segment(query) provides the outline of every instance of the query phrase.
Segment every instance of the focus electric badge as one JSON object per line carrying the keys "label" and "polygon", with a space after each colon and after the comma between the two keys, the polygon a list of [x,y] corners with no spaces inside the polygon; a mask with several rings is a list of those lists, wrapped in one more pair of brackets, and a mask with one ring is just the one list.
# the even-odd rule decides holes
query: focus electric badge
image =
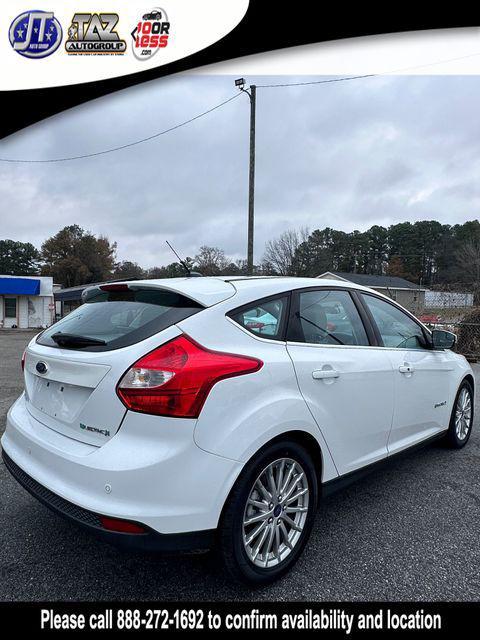
{"label": "focus electric badge", "polygon": [[23,13],[16,17],[12,23],[9,30],[9,40],[14,50],[21,55],[28,58],[43,58],[49,56],[57,50],[62,40],[62,29],[60,24],[54,16],[54,12],[49,12],[37,10],[30,10]]}

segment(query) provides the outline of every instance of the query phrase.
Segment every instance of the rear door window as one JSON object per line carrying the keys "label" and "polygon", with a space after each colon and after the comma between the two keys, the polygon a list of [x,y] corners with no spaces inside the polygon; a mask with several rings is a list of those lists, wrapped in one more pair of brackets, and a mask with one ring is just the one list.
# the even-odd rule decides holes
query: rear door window
{"label": "rear door window", "polygon": [[[134,344],[202,310],[202,306],[181,294],[160,289],[132,289],[104,291],[97,289],[88,292],[86,303],[76,309],[41,334],[37,339],[38,344],[59,348],[59,333],[74,337],[70,343],[64,337],[62,347],[93,351],[102,351],[111,350]],[[78,337],[100,342],[84,346],[78,342]]]}
{"label": "rear door window", "polygon": [[282,296],[277,298],[265,300],[261,300],[244,307],[240,310],[236,310],[229,315],[233,320],[255,335],[266,338],[279,340],[283,340],[288,302],[288,296]]}

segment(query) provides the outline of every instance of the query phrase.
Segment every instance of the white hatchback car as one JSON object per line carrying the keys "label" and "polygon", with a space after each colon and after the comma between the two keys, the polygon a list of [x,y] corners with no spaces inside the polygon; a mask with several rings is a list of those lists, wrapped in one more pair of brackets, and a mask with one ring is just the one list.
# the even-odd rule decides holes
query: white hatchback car
{"label": "white hatchback car", "polygon": [[10,409],[2,442],[4,463],[16,479],[41,502],[110,541],[149,549],[195,549],[216,546],[233,576],[246,582],[267,583],[285,573],[297,560],[309,536],[319,497],[353,479],[357,473],[406,449],[440,436],[456,449],[467,443],[472,429],[474,381],[471,369],[464,357],[449,350],[454,344],[453,333],[429,330],[395,302],[371,290],[339,281],[292,278],[195,277],[105,284],[86,289],[82,306],[30,341],[23,358],[25,391]]}

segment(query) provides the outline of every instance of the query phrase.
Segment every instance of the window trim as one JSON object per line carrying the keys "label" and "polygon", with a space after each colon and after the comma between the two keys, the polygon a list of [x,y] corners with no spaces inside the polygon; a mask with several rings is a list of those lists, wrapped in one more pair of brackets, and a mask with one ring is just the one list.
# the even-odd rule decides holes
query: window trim
{"label": "window trim", "polygon": [[433,350],[433,345],[430,333],[414,315],[393,300],[385,298],[384,296],[369,291],[357,290],[359,301],[366,313],[372,326],[374,332],[379,346],[386,349],[401,350],[419,350],[399,347],[391,347],[384,344],[383,339],[373,315],[365,299],[365,296],[376,298],[397,309],[414,322],[420,329],[425,341],[425,346],[421,347],[421,349],[428,350]]}
{"label": "window trim", "polygon": [[[363,348],[375,346],[380,346],[377,338],[368,316],[356,295],[357,290],[353,288],[342,286],[312,286],[292,290],[292,300],[290,308],[288,327],[286,337],[287,342],[303,345],[319,347],[354,348]],[[363,345],[333,344],[320,344],[302,341],[298,341],[300,321],[296,314],[299,309],[300,294],[311,291],[344,291],[349,295],[362,323],[367,338],[368,344]]]}
{"label": "window trim", "polygon": [[[283,292],[254,300],[227,312],[226,317],[233,322],[236,326],[245,331],[251,336],[258,339],[276,342],[285,342],[289,323],[291,306],[292,290]],[[241,324],[233,317],[256,306],[260,306],[271,301],[282,299],[286,297],[286,307],[281,319],[279,330],[276,336],[268,336],[255,333],[247,327]]]}

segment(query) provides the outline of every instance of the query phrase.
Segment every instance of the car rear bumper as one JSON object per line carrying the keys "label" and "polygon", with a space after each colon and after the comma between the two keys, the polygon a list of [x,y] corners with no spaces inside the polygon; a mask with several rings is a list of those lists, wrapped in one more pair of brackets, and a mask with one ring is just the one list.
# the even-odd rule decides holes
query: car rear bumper
{"label": "car rear bumper", "polygon": [[40,484],[19,467],[2,449],[2,458],[7,469],[17,481],[21,485],[34,497],[43,504],[62,517],[89,531],[94,536],[106,542],[127,550],[134,550],[151,552],[188,551],[207,549],[214,545],[216,529],[185,533],[171,534],[161,534],[137,522],[145,529],[145,533],[134,534],[107,530],[102,526],[101,519],[102,515],[82,508],[64,499]]}
{"label": "car rear bumper", "polygon": [[[101,447],[85,444],[56,432],[42,424],[28,412],[26,402],[22,395],[8,412],[6,430],[2,440],[2,448],[7,467],[18,481],[37,498],[50,507],[100,536],[120,544],[133,542],[143,548],[176,549],[200,548],[196,538],[208,540],[216,527],[226,498],[242,467],[242,463],[202,451],[193,441],[194,421],[168,419],[129,412],[117,434]],[[145,534],[106,533],[98,523],[101,516],[139,523],[149,531]],[[169,537],[183,534],[176,540]]]}

